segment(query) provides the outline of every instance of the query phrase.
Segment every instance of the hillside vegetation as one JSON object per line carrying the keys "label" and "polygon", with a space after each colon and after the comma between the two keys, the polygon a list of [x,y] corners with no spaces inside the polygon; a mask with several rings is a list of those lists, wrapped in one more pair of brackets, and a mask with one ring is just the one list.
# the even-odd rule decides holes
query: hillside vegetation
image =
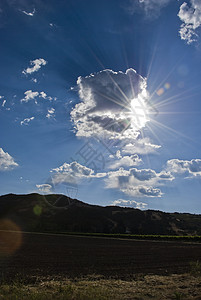
{"label": "hillside vegetation", "polygon": [[9,194],[0,197],[0,229],[5,229],[5,219],[10,221],[23,231],[50,232],[80,232],[96,233],[119,234],[154,235],[175,235],[179,236],[190,235],[201,235],[201,215],[196,215],[184,213],[165,213],[160,211],[148,210],[142,211],[138,209],[130,208],[125,208],[114,206],[103,207],[95,205],[90,205],[75,199],[72,199],[66,196],[53,194],[49,195],[32,194],[22,195]]}

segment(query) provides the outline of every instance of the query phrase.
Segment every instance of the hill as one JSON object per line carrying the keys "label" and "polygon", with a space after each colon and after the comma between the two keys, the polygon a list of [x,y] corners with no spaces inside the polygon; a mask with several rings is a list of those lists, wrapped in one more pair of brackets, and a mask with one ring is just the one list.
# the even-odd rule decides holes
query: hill
{"label": "hill", "polygon": [[55,232],[79,232],[102,233],[121,233],[144,234],[179,235],[201,235],[201,215],[196,215],[185,213],[167,213],[160,211],[148,210],[142,211],[138,209],[130,208],[125,208],[114,206],[108,206],[104,207],[95,205],[90,205],[75,199],[72,199],[66,196],[54,194],[48,195],[33,194],[23,195],[8,194],[0,197],[0,230],[6,223],[1,221],[6,219],[10,221],[23,231],[31,231],[42,232],[46,231]]}

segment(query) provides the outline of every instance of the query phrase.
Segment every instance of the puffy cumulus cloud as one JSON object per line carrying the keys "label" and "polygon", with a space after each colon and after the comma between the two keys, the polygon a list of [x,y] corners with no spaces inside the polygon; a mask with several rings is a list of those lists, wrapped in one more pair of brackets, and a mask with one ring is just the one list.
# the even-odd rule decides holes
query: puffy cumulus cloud
{"label": "puffy cumulus cloud", "polygon": [[46,65],[47,63],[48,62],[44,59],[41,58],[37,59],[36,59],[32,61],[30,61],[30,63],[32,67],[29,67],[21,72],[26,75],[28,74],[31,74],[35,72],[39,71],[39,70],[41,67]]}
{"label": "puffy cumulus cloud", "polygon": [[201,1],[199,0],[190,0],[190,7],[185,1],[180,7],[180,9],[178,15],[181,21],[183,22],[181,26],[179,31],[181,39],[186,41],[188,45],[197,40],[198,36],[196,32],[196,29],[200,27],[201,23]]}
{"label": "puffy cumulus cloud", "polygon": [[128,141],[122,148],[122,152],[125,153],[129,154],[133,154],[135,153],[143,155],[146,154],[156,154],[158,149],[162,148],[161,147],[160,145],[153,144],[148,137],[144,138],[138,138],[138,139],[133,141],[133,140]]}
{"label": "puffy cumulus cloud", "polygon": [[130,196],[141,197],[161,197],[163,195],[160,189],[152,187],[152,186],[147,187],[147,186],[140,185],[135,187],[131,186],[125,189],[122,189],[121,191],[126,194]]}
{"label": "puffy cumulus cloud", "polygon": [[21,102],[29,102],[31,100],[35,100],[35,98],[39,96],[39,92],[33,92],[32,90],[28,90],[24,92],[25,97],[22,99],[21,98]]}
{"label": "puffy cumulus cloud", "polygon": [[172,159],[167,161],[167,170],[172,173],[175,174],[181,174],[185,173],[186,175],[197,176],[201,176],[201,159],[193,159],[189,161],[187,160]]}
{"label": "puffy cumulus cloud", "polygon": [[50,193],[52,190],[52,185],[48,184],[40,184],[36,185],[36,186],[40,192],[45,193]]}
{"label": "puffy cumulus cloud", "polygon": [[139,181],[149,181],[154,179],[158,182],[162,180],[167,180],[171,181],[175,178],[173,176],[170,172],[164,171],[159,172],[161,173],[156,173],[154,170],[150,169],[142,169],[132,168],[131,170],[130,168],[130,173],[133,177]]}
{"label": "puffy cumulus cloud", "polygon": [[[81,101],[72,109],[71,116],[77,136],[89,137],[95,135],[104,135],[114,139],[131,138],[136,138],[139,134],[139,128],[145,126],[145,118],[141,124],[137,124],[137,119],[139,119],[142,114],[145,114],[144,109],[146,108],[145,101],[149,95],[146,90],[147,80],[141,76],[133,69],[128,69],[125,73],[121,71],[117,72],[110,70],[104,70],[85,77],[78,77],[77,84],[79,95]],[[133,111],[131,103],[138,103],[138,111]]]}
{"label": "puffy cumulus cloud", "polygon": [[116,171],[112,171],[108,172],[106,179],[105,177],[106,188],[118,189],[124,193],[130,196],[134,196],[141,197],[139,196],[152,197],[161,197],[162,193],[160,189],[153,187],[155,186],[162,185],[164,181],[171,181],[175,178],[171,173],[167,171],[163,171],[158,173],[151,169],[143,169],[131,168],[128,170],[121,168]]}
{"label": "puffy cumulus cloud", "polygon": [[145,13],[148,18],[151,18],[159,16],[161,9],[169,4],[172,0],[134,0],[130,0],[130,4],[128,8],[130,13],[134,13],[137,9],[141,8]]}
{"label": "puffy cumulus cloud", "polygon": [[[21,102],[26,102],[26,103],[32,100],[34,100],[37,105],[37,101],[36,99],[37,97],[42,98],[46,100],[52,101],[53,98],[51,96],[47,96],[47,95],[44,91],[40,92],[37,91],[33,92],[32,90],[28,90],[24,92],[25,97],[22,100],[21,98]],[[56,100],[56,98],[53,99]]]}
{"label": "puffy cumulus cloud", "polygon": [[105,177],[106,175],[106,173],[99,173],[95,174],[93,170],[87,167],[82,165],[75,161],[69,164],[67,163],[65,163],[59,167],[54,169],[53,168],[51,172],[53,173],[52,180],[52,182],[55,186],[55,184],[64,183],[74,183],[75,181],[75,179],[79,181],[83,179],[90,178],[96,178]]}
{"label": "puffy cumulus cloud", "polygon": [[137,154],[132,155],[128,156],[121,156],[120,151],[117,151],[116,156],[110,156],[110,158],[116,159],[109,165],[109,169],[118,169],[118,168],[123,166],[126,167],[138,166],[142,161]]}
{"label": "puffy cumulus cloud", "polygon": [[140,181],[147,181],[157,177],[157,175],[155,171],[150,169],[143,169],[139,170],[135,168],[134,168],[130,170],[130,174],[135,178]]}
{"label": "puffy cumulus cloud", "polygon": [[133,207],[139,209],[145,209],[147,205],[147,204],[142,202],[138,202],[134,200],[129,200],[120,199],[113,201],[111,205],[115,206],[128,207]]}
{"label": "puffy cumulus cloud", "polygon": [[31,121],[35,119],[35,117],[29,117],[31,118],[26,118],[22,121],[20,123],[21,125],[25,125],[28,126]]}
{"label": "puffy cumulus cloud", "polygon": [[4,151],[1,147],[0,149],[0,171],[5,171],[10,170],[18,166],[18,165],[14,160],[13,158],[9,153],[5,152]]}

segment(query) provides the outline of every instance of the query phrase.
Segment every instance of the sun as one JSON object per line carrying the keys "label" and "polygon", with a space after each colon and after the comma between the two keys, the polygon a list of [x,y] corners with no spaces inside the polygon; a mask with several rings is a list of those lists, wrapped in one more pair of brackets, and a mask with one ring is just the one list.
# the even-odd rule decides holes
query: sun
{"label": "sun", "polygon": [[148,106],[143,96],[139,95],[138,96],[138,97],[131,100],[131,106],[130,110],[131,110],[130,114],[131,120],[131,124],[133,128],[141,129],[146,126],[146,123],[150,121],[149,117],[148,116]]}

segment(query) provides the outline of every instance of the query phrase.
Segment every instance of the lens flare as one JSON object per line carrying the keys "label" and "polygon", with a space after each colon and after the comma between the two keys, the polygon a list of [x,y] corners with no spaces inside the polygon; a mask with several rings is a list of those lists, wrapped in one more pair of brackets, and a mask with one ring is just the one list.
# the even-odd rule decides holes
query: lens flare
{"label": "lens flare", "polygon": [[12,221],[8,219],[1,219],[0,222],[0,256],[8,256],[12,255],[21,247],[22,243],[22,233],[20,227]]}
{"label": "lens flare", "polygon": [[159,96],[163,95],[166,90],[170,89],[170,83],[166,82],[168,83],[165,83],[163,87],[162,87],[156,91],[156,94]]}

